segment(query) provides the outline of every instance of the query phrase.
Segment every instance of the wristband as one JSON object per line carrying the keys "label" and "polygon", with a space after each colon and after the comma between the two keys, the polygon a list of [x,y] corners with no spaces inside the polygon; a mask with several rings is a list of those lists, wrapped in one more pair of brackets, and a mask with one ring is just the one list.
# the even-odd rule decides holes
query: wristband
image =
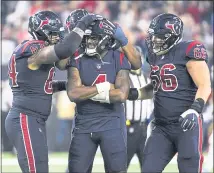
{"label": "wristband", "polygon": [[202,113],[204,107],[205,101],[201,98],[197,98],[193,103],[190,108],[191,109],[192,109],[196,110],[199,114]]}
{"label": "wristband", "polygon": [[84,35],[85,34],[83,30],[81,28],[75,27],[73,30],[73,32],[77,33],[82,39]]}
{"label": "wristband", "polygon": [[130,88],[128,96],[128,100],[137,100],[139,96],[139,94],[137,88]]}

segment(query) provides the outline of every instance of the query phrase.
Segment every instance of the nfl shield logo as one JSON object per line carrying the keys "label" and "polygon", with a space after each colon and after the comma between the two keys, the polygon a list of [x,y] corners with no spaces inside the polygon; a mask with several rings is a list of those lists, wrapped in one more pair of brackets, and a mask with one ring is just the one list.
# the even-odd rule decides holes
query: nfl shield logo
{"label": "nfl shield logo", "polygon": [[101,68],[101,64],[97,64],[96,66],[98,70],[99,69]]}

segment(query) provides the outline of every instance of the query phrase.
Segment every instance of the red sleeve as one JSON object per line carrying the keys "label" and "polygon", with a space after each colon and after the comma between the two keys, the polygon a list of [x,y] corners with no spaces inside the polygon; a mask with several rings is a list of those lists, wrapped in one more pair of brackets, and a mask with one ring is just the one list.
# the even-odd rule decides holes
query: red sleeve
{"label": "red sleeve", "polygon": [[117,73],[118,72],[121,70],[130,70],[131,68],[131,66],[127,58],[124,54],[125,53],[123,53],[119,51],[115,51],[114,54],[115,57],[114,58],[116,62]]}
{"label": "red sleeve", "polygon": [[194,41],[190,42],[187,46],[186,51],[186,57],[188,57],[190,59],[200,60],[204,60],[206,61],[208,60],[208,56],[206,50],[206,49],[202,43],[198,41]]}
{"label": "red sleeve", "polygon": [[27,58],[38,52],[39,50],[45,47],[44,41],[37,40],[33,40],[31,41],[26,41],[19,49],[18,51],[17,49],[17,55],[20,55],[17,57],[23,58]]}

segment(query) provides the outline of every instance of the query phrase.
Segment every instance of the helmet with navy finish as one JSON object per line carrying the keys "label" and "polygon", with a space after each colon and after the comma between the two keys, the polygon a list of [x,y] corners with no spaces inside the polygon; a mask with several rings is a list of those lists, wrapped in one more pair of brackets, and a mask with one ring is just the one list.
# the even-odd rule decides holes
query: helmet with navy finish
{"label": "helmet with navy finish", "polygon": [[33,37],[34,39],[39,40],[47,41],[50,44],[55,44],[61,40],[64,36],[64,28],[62,23],[58,15],[51,11],[41,11],[36,13],[29,18],[28,31]]}
{"label": "helmet with navy finish", "polygon": [[168,51],[182,40],[183,28],[183,23],[181,19],[177,16],[173,14],[168,13],[164,13],[157,16],[151,21],[148,31],[148,36],[146,40],[147,46],[150,52],[151,52],[157,55],[162,55],[167,53]]}

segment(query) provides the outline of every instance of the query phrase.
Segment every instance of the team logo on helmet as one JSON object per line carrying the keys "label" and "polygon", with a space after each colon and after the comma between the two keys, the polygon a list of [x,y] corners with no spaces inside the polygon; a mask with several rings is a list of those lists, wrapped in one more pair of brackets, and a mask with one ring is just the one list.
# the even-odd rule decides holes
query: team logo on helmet
{"label": "team logo on helmet", "polygon": [[170,29],[172,33],[177,34],[175,30],[175,28],[174,24],[170,24],[169,21],[165,24],[166,29],[167,28]]}
{"label": "team logo on helmet", "polygon": [[180,21],[177,17],[172,19],[175,19],[175,23],[170,23],[168,20],[165,24],[165,27],[169,29],[170,29],[173,34],[178,35],[181,33],[181,21]]}
{"label": "team logo on helmet", "polygon": [[49,20],[46,16],[46,20],[41,20],[41,22],[38,28],[39,29],[43,27],[44,25],[48,25],[49,24]]}

